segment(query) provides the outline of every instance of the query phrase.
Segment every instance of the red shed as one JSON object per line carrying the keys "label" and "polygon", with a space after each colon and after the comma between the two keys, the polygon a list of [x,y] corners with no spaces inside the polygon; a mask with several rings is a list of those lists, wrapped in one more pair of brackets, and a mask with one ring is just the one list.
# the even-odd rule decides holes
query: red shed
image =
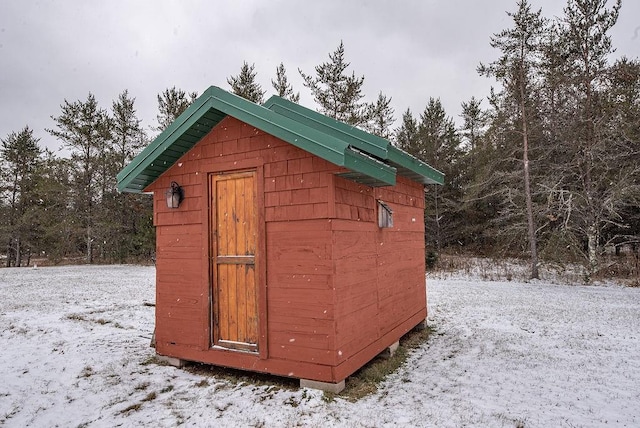
{"label": "red shed", "polygon": [[[157,246],[156,273],[156,350],[159,355],[175,358],[175,362],[194,361],[297,378],[304,384],[337,391],[345,385],[343,380],[426,319],[426,297],[424,255],[424,184],[443,184],[442,174],[381,138],[275,96],[260,106],[213,86],[201,96],[118,175],[119,191],[153,192]],[[166,193],[173,184],[177,208],[171,208]]]}

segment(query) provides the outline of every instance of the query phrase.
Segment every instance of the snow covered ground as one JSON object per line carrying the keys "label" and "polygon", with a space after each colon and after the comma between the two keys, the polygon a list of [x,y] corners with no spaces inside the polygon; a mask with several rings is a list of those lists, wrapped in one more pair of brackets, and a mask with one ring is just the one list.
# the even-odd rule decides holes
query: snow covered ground
{"label": "snow covered ground", "polygon": [[241,383],[151,363],[155,351],[148,345],[153,326],[154,268],[134,266],[73,266],[63,267],[0,269],[0,427],[36,427],[189,426],[242,427],[246,426],[445,427],[475,426],[490,427],[547,427],[640,426],[640,289],[615,286],[576,286],[511,282],[484,282],[470,278],[429,279],[429,323],[437,332],[409,357],[407,364],[385,382],[376,394],[352,403],[337,397],[333,402],[314,390]]}

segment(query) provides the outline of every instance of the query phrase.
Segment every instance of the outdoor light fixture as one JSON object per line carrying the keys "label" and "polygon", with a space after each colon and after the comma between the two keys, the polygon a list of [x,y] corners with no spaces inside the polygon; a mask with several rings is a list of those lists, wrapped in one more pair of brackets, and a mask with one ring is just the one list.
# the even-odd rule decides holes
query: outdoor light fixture
{"label": "outdoor light fixture", "polygon": [[172,181],[170,185],[170,189],[166,191],[165,195],[168,208],[178,208],[184,197],[183,189],[179,186],[177,182]]}

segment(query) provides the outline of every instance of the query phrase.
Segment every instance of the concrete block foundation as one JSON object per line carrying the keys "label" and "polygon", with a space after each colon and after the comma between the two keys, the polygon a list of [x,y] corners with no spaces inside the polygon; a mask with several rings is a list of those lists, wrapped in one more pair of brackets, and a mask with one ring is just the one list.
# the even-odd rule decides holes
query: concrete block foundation
{"label": "concrete block foundation", "polygon": [[337,393],[341,392],[345,387],[345,381],[343,380],[338,383],[330,383],[324,382],[305,379],[300,379],[300,387],[307,388],[316,389],[321,390],[326,392]]}
{"label": "concrete block foundation", "polygon": [[428,326],[427,321],[426,319],[422,321],[419,324],[414,327],[414,330],[421,331],[427,329]]}
{"label": "concrete block foundation", "polygon": [[166,356],[157,354],[156,357],[158,361],[175,367],[180,368],[184,367],[188,361],[177,358],[168,356]]}
{"label": "concrete block foundation", "polygon": [[399,341],[397,341],[391,345],[384,350],[379,354],[380,357],[385,358],[391,358],[395,353],[399,347]]}

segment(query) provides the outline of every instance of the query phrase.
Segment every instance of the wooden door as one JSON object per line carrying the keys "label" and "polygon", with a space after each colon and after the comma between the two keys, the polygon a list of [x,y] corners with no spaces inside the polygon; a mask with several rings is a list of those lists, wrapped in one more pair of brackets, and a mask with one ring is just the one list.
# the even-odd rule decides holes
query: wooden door
{"label": "wooden door", "polygon": [[212,234],[211,246],[212,262],[212,343],[216,346],[253,351],[257,352],[259,331],[258,320],[258,288],[256,270],[256,252],[258,237],[256,178],[255,171],[213,175],[211,179],[211,217],[210,221]]}

